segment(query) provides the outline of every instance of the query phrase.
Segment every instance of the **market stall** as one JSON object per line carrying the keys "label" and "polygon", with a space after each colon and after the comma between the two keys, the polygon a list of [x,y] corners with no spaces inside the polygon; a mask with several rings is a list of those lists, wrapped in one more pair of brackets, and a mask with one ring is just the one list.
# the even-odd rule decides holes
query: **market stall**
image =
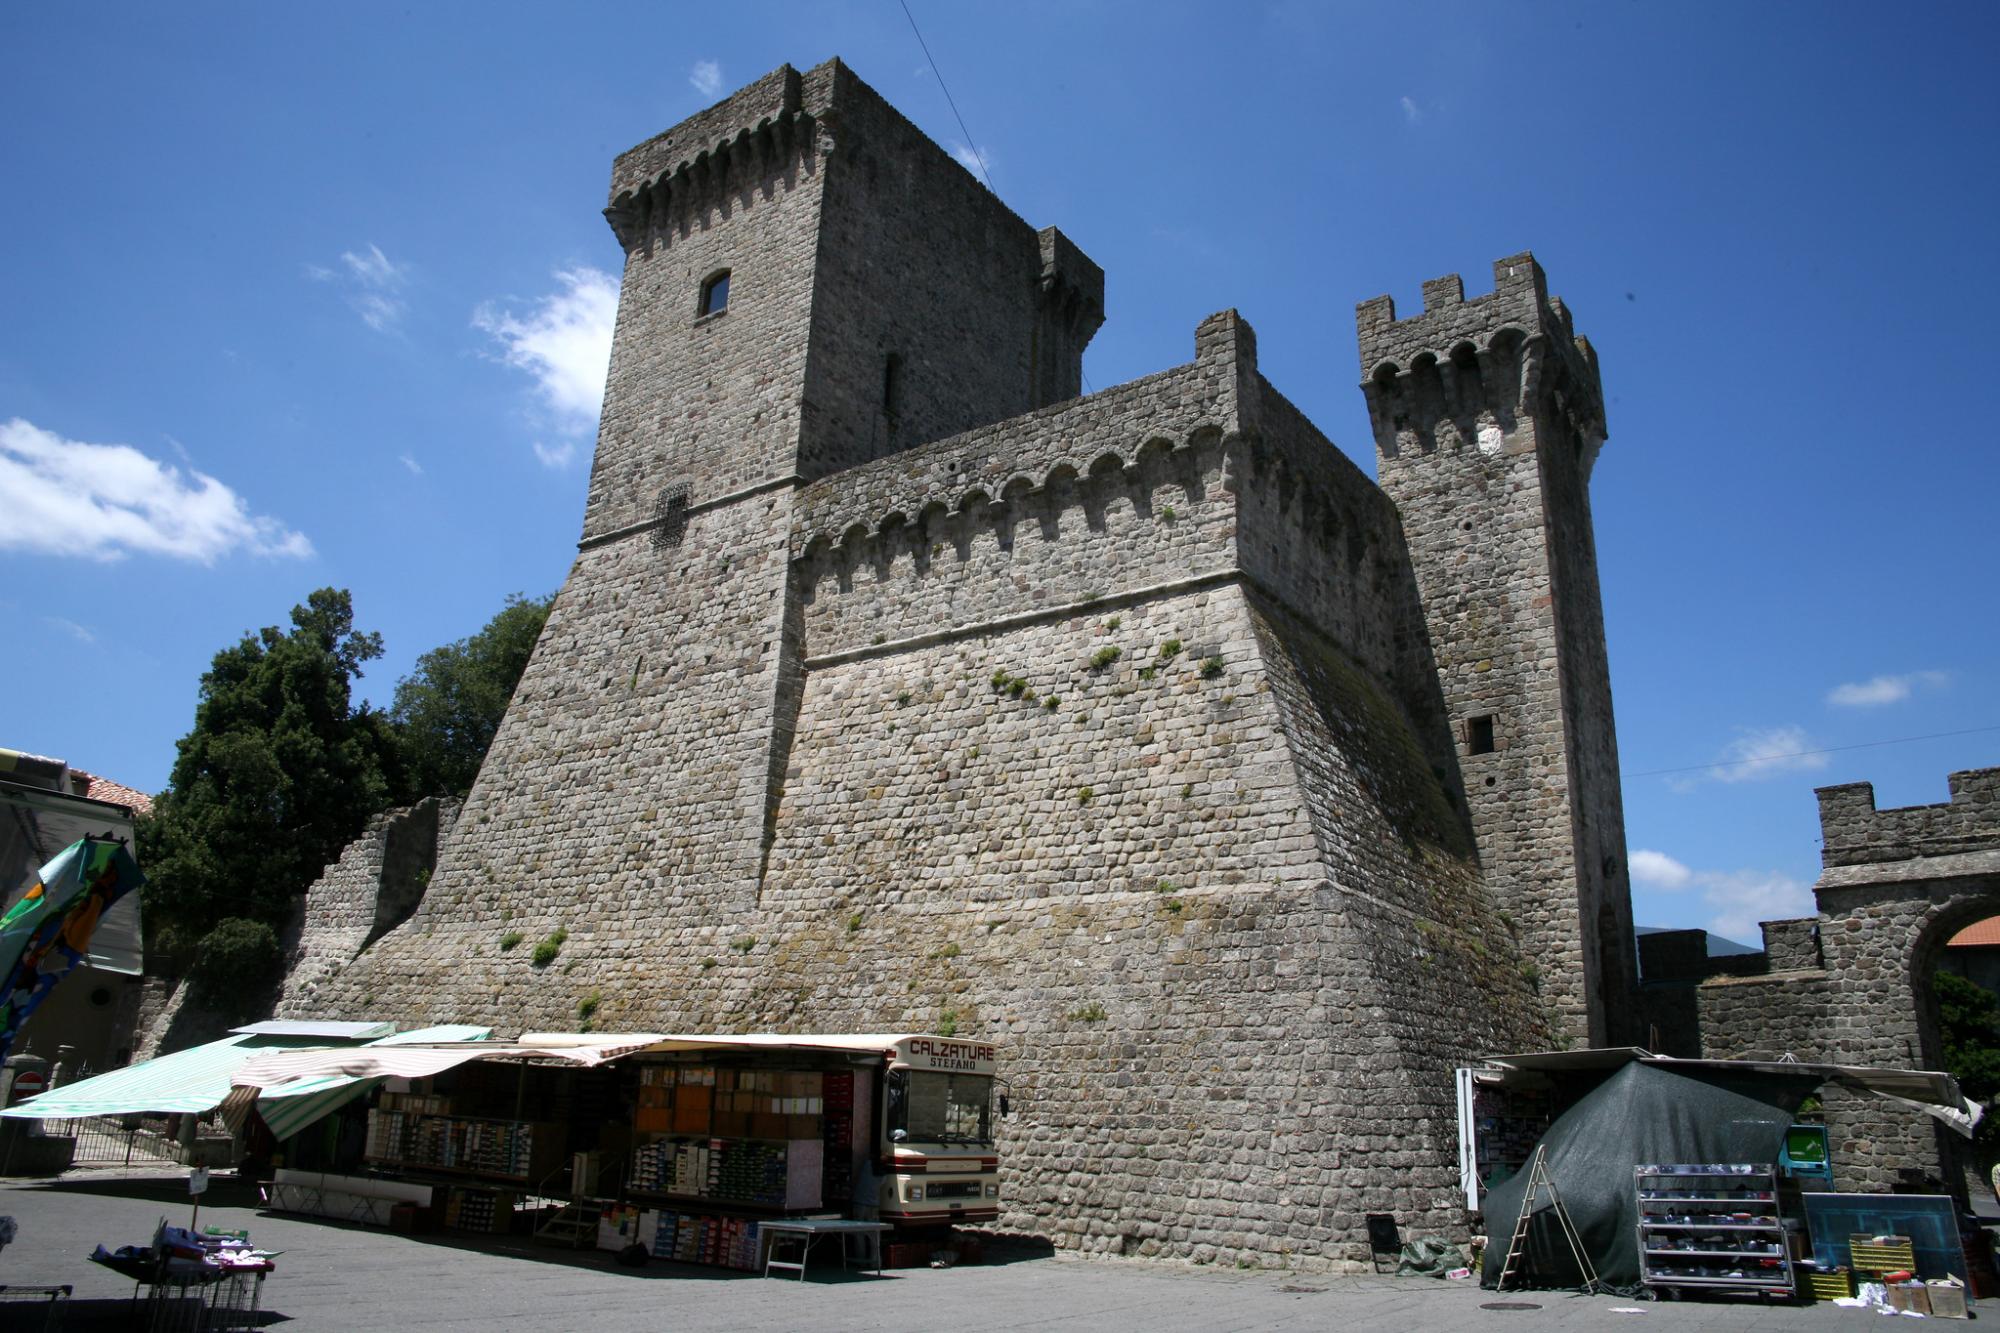
{"label": "market stall", "polygon": [[[264,1093],[236,1088],[236,1073],[255,1060],[278,1054],[302,1054],[315,1059],[369,1046],[490,1036],[490,1029],[458,1025],[397,1034],[390,1023],[273,1020],[236,1027],[224,1038],[58,1087],[0,1112],[9,1121],[38,1123],[58,1131],[89,1122],[154,1126],[146,1132],[189,1164],[228,1165],[236,1160],[252,1109],[278,1142],[291,1138],[375,1087],[375,1082],[338,1075],[292,1082]],[[187,1145],[176,1145],[169,1118],[212,1126],[214,1135]]]}
{"label": "market stall", "polygon": [[869,1237],[892,1226],[941,1228],[998,1214],[997,1160],[990,1137],[994,1047],[916,1034],[799,1035],[601,1034],[530,1033],[513,1043],[440,1042],[273,1054],[241,1067],[234,1082],[266,1099],[341,1078],[378,1087],[359,1161],[335,1164],[337,1181],[279,1173],[273,1205],[376,1213],[366,1198],[391,1183],[430,1190],[412,1224],[505,1231],[523,1206],[559,1211],[542,1218],[539,1235],[654,1257],[750,1269],[768,1257],[767,1221],[802,1218],[858,1220]]}
{"label": "market stall", "polygon": [[[1919,1196],[1829,1195],[1830,1167],[1824,1130],[1798,1121],[1805,1100],[1830,1083],[1921,1107],[1959,1132],[1969,1134],[1980,1115],[1946,1074],[1779,1061],[1676,1060],[1631,1048],[1495,1057],[1461,1075],[1461,1109],[1475,1111],[1474,1123],[1461,1125],[1468,1177],[1499,1156],[1478,1151],[1480,1133],[1518,1134],[1500,1114],[1511,1086],[1552,1111],[1550,1121],[1525,1150],[1538,1169],[1486,1176],[1478,1196],[1490,1240],[1482,1280],[1495,1287],[1511,1272],[1540,1285],[1567,1286],[1583,1283],[1588,1268],[1609,1288],[1794,1295],[1818,1270],[1856,1265],[1844,1247],[1836,1257],[1834,1214],[1808,1200],[1870,1198],[1875,1206],[1853,1230],[1899,1235],[1888,1228],[1950,1203]],[[1938,1256],[1935,1275],[1913,1265],[1908,1276],[1943,1278],[1966,1269],[1954,1240],[1950,1255]],[[1490,1099],[1474,1102],[1465,1095],[1468,1080],[1484,1088]]]}

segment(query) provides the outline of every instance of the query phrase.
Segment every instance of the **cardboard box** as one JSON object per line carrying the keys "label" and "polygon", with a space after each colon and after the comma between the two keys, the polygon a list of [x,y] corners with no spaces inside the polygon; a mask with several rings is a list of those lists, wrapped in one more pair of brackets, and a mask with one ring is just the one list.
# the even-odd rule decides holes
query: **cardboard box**
{"label": "cardboard box", "polygon": [[1887,1292],[1891,1309],[1901,1312],[1908,1311],[1929,1316],[1931,1308],[1927,1289],[1921,1282],[1887,1283]]}
{"label": "cardboard box", "polygon": [[1969,1318],[1964,1284],[1952,1278],[1930,1280],[1925,1286],[1931,1317],[1958,1319]]}
{"label": "cardboard box", "polygon": [[760,1112],[750,1116],[750,1135],[757,1138],[780,1139],[788,1137],[785,1117],[775,1114]]}

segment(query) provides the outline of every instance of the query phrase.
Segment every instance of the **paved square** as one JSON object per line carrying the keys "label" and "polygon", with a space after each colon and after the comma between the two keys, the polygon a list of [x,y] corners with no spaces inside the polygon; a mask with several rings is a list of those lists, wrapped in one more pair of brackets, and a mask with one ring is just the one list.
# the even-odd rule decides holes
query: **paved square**
{"label": "paved square", "polygon": [[[1149,1332],[1298,1328],[1386,1330],[1619,1327],[1733,1330],[1830,1329],[1872,1323],[1876,1315],[1826,1306],[1795,1307],[1635,1301],[1547,1292],[1495,1295],[1462,1283],[1383,1277],[1336,1278],[1139,1261],[1024,1257],[946,1270],[893,1270],[880,1279],[816,1265],[806,1283],[657,1261],[641,1269],[621,1269],[602,1252],[568,1253],[519,1238],[407,1237],[367,1228],[260,1213],[243,1187],[219,1179],[202,1212],[203,1224],[248,1229],[259,1246],[284,1251],[264,1295],[265,1323],[292,1331],[527,1328],[615,1333],[620,1330],[848,1329],[949,1327],[956,1330],[1145,1328]],[[185,1223],[190,1212],[182,1180],[72,1180],[57,1184],[11,1181],[0,1184],[0,1211],[16,1217],[20,1236],[0,1257],[0,1281],[18,1284],[71,1283],[75,1290],[66,1330],[127,1328],[132,1285],[84,1258],[95,1245],[145,1244],[161,1215]],[[1487,1310],[1496,1302],[1534,1305],[1530,1310]]]}

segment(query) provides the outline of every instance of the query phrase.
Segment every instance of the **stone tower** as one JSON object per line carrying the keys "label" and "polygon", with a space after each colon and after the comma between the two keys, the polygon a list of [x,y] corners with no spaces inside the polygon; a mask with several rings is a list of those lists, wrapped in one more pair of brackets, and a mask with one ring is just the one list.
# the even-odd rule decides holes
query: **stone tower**
{"label": "stone tower", "polygon": [[[733,901],[755,892],[797,714],[800,683],[798,590],[785,561],[795,493],[812,479],[1077,394],[1083,349],[1102,321],[1102,272],[1057,230],[1033,231],[836,59],[803,74],[787,65],[615,160],[607,217],[627,256],[579,562],[603,570],[581,607],[570,594],[552,629],[592,671],[605,710],[630,716],[612,735],[649,732],[662,687],[706,700],[682,735],[628,760],[704,832],[700,879]],[[551,760],[596,765],[622,748],[599,732],[578,754]]]}
{"label": "stone tower", "polygon": [[1606,431],[1597,359],[1530,253],[1496,261],[1494,292],[1467,302],[1457,274],[1424,283],[1424,313],[1399,321],[1389,297],[1363,302],[1357,312],[1363,383],[1377,445],[1378,481],[1401,513],[1487,886],[1518,927],[1570,1043],[1600,1044],[1639,1039],[1628,1027],[1635,976],[1621,793],[1588,483]]}

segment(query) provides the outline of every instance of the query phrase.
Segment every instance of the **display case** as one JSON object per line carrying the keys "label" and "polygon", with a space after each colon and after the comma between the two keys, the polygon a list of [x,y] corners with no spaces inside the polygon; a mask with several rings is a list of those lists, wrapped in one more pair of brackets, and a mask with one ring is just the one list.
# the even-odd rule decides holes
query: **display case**
{"label": "display case", "polygon": [[1641,1278],[1648,1287],[1748,1293],[1789,1297],[1795,1292],[1795,1277],[1778,1203],[1776,1172],[1772,1166],[1749,1164],[1654,1164],[1635,1167],[1638,1243]]}

